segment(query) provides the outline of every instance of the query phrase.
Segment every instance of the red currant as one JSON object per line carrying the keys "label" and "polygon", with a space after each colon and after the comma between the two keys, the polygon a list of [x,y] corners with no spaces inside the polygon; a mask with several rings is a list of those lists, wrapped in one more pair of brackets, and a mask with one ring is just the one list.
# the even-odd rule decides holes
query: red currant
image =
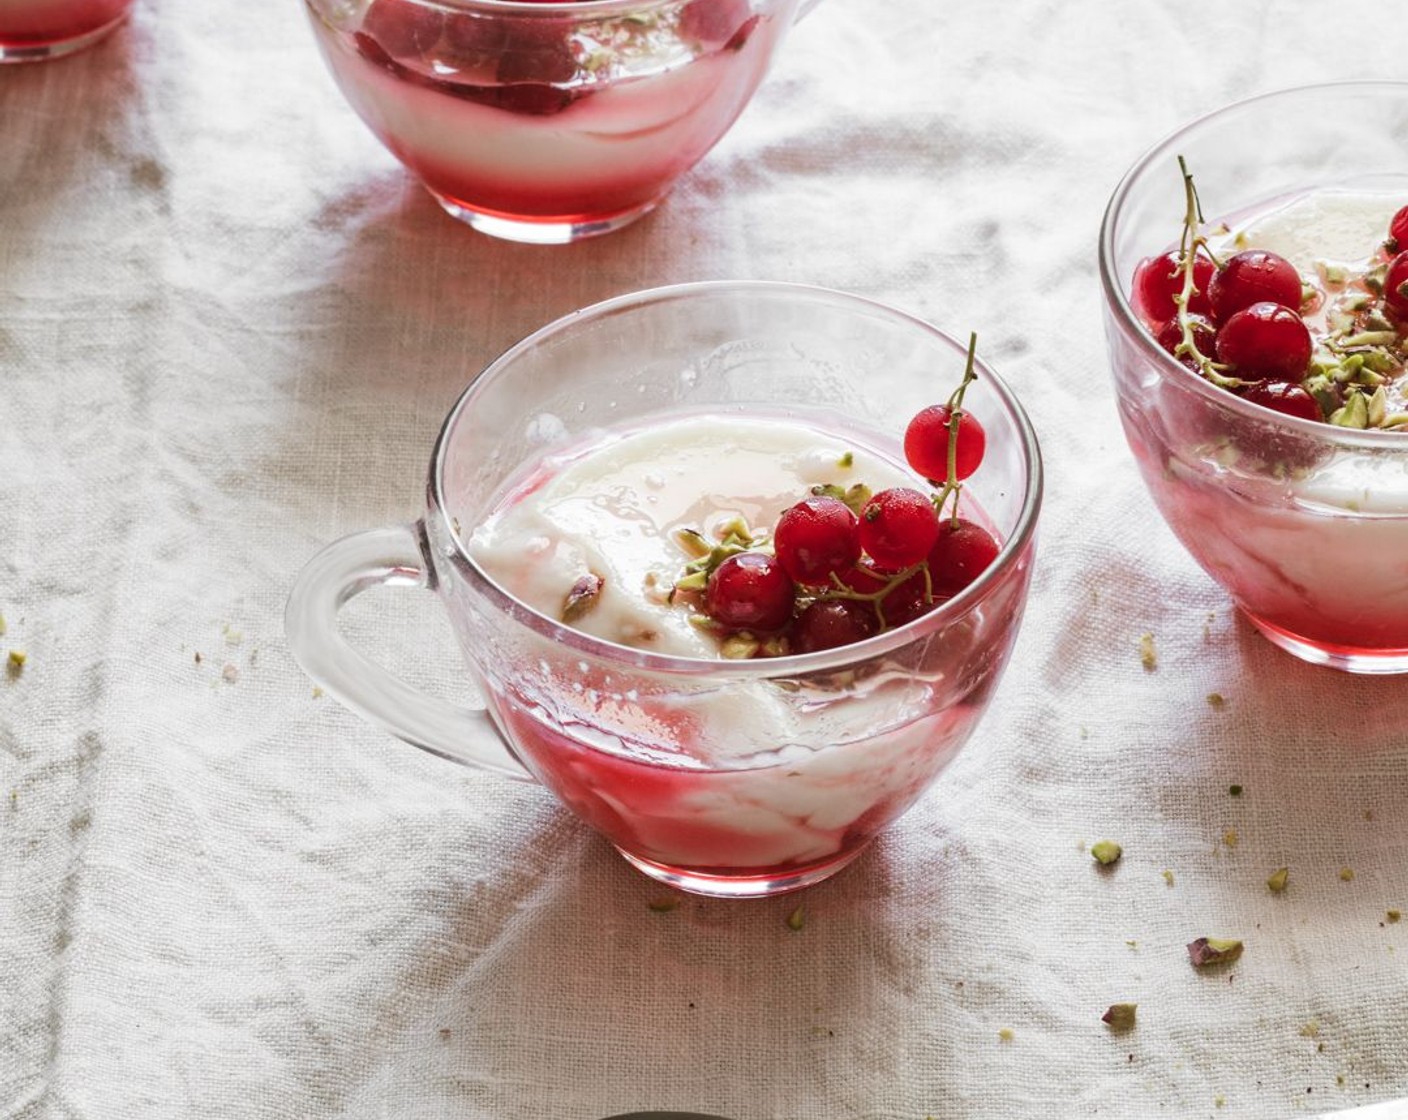
{"label": "red currant", "polygon": [[1384,298],[1389,308],[1401,316],[1408,316],[1408,248],[1393,258],[1386,272],[1384,284]]}
{"label": "red currant", "polygon": [[762,552],[744,552],[728,557],[711,574],[705,590],[705,612],[716,622],[731,629],[768,633],[782,629],[791,619],[795,601],[795,591],[792,581],[775,557]]}
{"label": "red currant", "polygon": [[863,508],[859,523],[860,542],[865,550],[881,570],[898,570],[921,561],[926,557],[938,533],[938,519],[931,500],[925,495],[911,488],[898,487],[876,493]]}
{"label": "red currant", "polygon": [[1233,314],[1219,329],[1216,347],[1218,360],[1233,367],[1238,376],[1286,381],[1300,381],[1304,376],[1311,356],[1312,341],[1305,323],[1296,312],[1282,305],[1268,302],[1258,302]]}
{"label": "red currant", "polygon": [[840,576],[842,583],[851,590],[861,594],[873,594],[883,589],[889,581],[889,577],[876,570],[871,560],[864,558],[849,570]]}
{"label": "red currant", "polygon": [[1408,250],[1408,206],[1403,206],[1391,219],[1389,227],[1389,251],[1396,253],[1403,250]]}
{"label": "red currant", "polygon": [[876,633],[879,628],[877,616],[870,604],[855,600],[816,600],[802,611],[794,623],[790,635],[792,648],[799,653],[810,653],[858,642]]}
{"label": "red currant", "polygon": [[[1183,331],[1177,319],[1173,319],[1162,325],[1156,333],[1156,340],[1161,347],[1191,369],[1198,369],[1198,364],[1190,354],[1175,355],[1176,348],[1183,342]],[[1192,315],[1189,320],[1194,344],[1202,355],[1210,357],[1215,353],[1217,331],[1211,321],[1205,315]]]}
{"label": "red currant", "polygon": [[436,44],[442,33],[444,18],[441,10],[406,0],[375,0],[368,10],[362,25],[363,32],[372,38],[391,56],[402,58],[419,57]]}
{"label": "red currant", "polygon": [[[1141,314],[1147,324],[1160,324],[1176,316],[1177,306],[1174,297],[1182,294],[1185,278],[1182,264],[1176,251],[1171,251],[1159,257],[1144,259],[1135,271],[1133,301],[1136,311]],[[1207,315],[1212,310],[1207,294],[1215,269],[1212,259],[1200,254],[1195,259],[1193,268],[1195,289],[1190,298],[1188,309],[1191,313]]]}
{"label": "red currant", "polygon": [[[948,405],[930,405],[919,412],[909,421],[904,438],[904,452],[909,465],[925,478],[940,483],[948,481],[948,458],[952,412]],[[986,436],[981,424],[971,413],[960,410],[955,451],[955,468],[958,480],[965,480],[977,470],[985,454]]]}
{"label": "red currant", "polygon": [[1286,415],[1312,421],[1323,421],[1322,410],[1315,398],[1299,384],[1276,381],[1263,381],[1248,387],[1242,393],[1244,399]]}
{"label": "red currant", "polygon": [[1302,289],[1301,278],[1293,265],[1283,257],[1265,250],[1251,249],[1235,254],[1212,276],[1208,292],[1213,321],[1223,324],[1235,313],[1258,302],[1271,302],[1290,308],[1301,307]]}
{"label": "red currant", "polygon": [[815,586],[828,584],[832,573],[842,571],[855,564],[862,553],[856,516],[845,503],[833,497],[813,496],[798,503],[782,514],[773,533],[776,556],[789,576],[798,583]]}
{"label": "red currant", "polygon": [[935,594],[949,597],[955,595],[977,579],[997,558],[1001,546],[994,536],[976,523],[960,518],[955,523],[954,519],[946,517],[941,522],[938,538],[928,558],[931,583]]}

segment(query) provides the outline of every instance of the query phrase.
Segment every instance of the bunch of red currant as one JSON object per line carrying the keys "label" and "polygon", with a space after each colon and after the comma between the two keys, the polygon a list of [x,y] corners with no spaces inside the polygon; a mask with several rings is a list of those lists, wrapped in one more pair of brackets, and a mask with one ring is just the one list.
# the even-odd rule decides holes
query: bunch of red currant
{"label": "bunch of red currant", "polygon": [[783,512],[772,534],[772,552],[749,546],[710,566],[702,597],[702,609],[713,626],[728,633],[771,639],[748,648],[750,653],[808,653],[853,643],[917,618],[970,585],[996,559],[1001,545],[989,530],[957,513],[962,482],[977,470],[985,453],[986,437],[980,422],[961,407],[964,393],[975,376],[973,338],[963,381],[947,404],[925,407],[908,423],[903,447],[910,466],[937,488],[933,494],[901,486],[870,495],[865,488],[814,487],[811,495]]}
{"label": "bunch of red currant", "polygon": [[[1195,372],[1248,400],[1284,414],[1315,421],[1328,419],[1321,403],[1303,384],[1310,370],[1314,341],[1300,310],[1307,304],[1307,292],[1295,267],[1283,257],[1263,249],[1249,249],[1218,262],[1201,231],[1201,211],[1191,175],[1180,156],[1187,209],[1179,248],[1140,263],[1133,282],[1133,304],[1160,345]],[[1384,279],[1384,306],[1398,317],[1408,317],[1408,251],[1398,252],[1399,244],[1408,245],[1408,207],[1402,208],[1391,221],[1387,249],[1398,254],[1388,263]],[[1312,291],[1308,298],[1312,303],[1319,297]]]}

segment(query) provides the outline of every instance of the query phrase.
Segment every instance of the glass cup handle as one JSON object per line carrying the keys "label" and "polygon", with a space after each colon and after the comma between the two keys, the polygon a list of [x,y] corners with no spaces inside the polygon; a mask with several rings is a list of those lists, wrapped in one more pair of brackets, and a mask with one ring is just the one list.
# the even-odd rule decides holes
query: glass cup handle
{"label": "glass cup handle", "polygon": [[296,578],[285,613],[285,630],[293,655],[308,676],[346,707],[404,741],[447,760],[531,781],[529,774],[510,753],[485,709],[456,705],[414,689],[350,646],[337,628],[337,611],[359,593],[378,587],[429,589],[429,564],[425,556],[423,523],[358,532],[328,545],[308,562]]}

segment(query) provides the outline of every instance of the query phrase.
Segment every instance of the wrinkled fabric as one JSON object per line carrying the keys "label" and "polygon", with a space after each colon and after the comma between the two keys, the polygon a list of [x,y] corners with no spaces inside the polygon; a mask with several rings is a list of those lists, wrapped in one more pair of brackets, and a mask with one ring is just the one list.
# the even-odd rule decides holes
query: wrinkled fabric
{"label": "wrinkled fabric", "polygon": [[[1102,209],[1121,174],[1154,139],[1231,99],[1304,81],[1400,75],[1402,15],[1380,4],[1042,2],[822,4],[797,27],[753,106],[657,213],[623,233],[562,249],[499,244],[454,223],[375,142],[335,92],[296,0],[220,4],[139,0],[131,23],[97,48],[60,62],[0,69],[0,650],[23,650],[27,663],[0,679],[0,1116],[20,1118],[546,1117],[587,1120],[641,1108],[697,1109],[741,1120],[909,1120],[1067,1115],[1281,1117],[1408,1094],[1408,927],[1385,916],[1408,905],[1408,679],[1351,679],[1292,661],[1240,621],[1154,513],[1117,425],[1100,324],[1094,241]],[[536,787],[467,771],[402,746],[317,694],[288,654],[280,616],[294,574],[321,544],[358,529],[414,519],[438,422],[475,370],[535,326],[602,298],[657,284],[711,278],[796,280],[849,290],[902,307],[980,345],[1030,408],[1050,472],[1032,600],[1009,671],[973,742],[918,806],[850,870],[797,898],[650,909],[661,893]],[[345,614],[351,639],[419,686],[453,698],[469,695],[452,638],[430,595],[390,591],[356,600]],[[1205,935],[1244,938],[1247,952],[1230,971],[1195,973],[1183,946]],[[1099,1019],[1117,1001],[1139,1003],[1136,1029],[1113,1035]],[[1087,846],[1107,837],[1124,845],[1123,861],[1100,873]],[[1280,897],[1263,883],[1281,865],[1292,875]],[[1154,635],[1157,668],[1141,665],[1142,634]]]}

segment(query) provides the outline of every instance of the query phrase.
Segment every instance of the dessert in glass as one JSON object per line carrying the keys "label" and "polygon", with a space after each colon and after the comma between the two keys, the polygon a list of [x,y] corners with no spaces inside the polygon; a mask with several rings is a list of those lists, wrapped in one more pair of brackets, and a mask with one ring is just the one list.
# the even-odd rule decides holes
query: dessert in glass
{"label": "dessert in glass", "polygon": [[1149,492],[1177,537],[1264,636],[1304,660],[1357,673],[1408,672],[1408,413],[1404,367],[1408,347],[1408,82],[1354,82],[1282,91],[1240,103],[1198,120],[1153,147],[1126,176],[1109,203],[1099,241],[1106,328],[1121,420]]}
{"label": "dessert in glass", "polygon": [[345,97],[385,146],[424,184],[447,212],[485,233],[532,243],[562,243],[621,228],[654,208],[678,179],[713,147],[750,100],[800,5],[795,0],[306,0],[319,47]]}
{"label": "dessert in glass", "polygon": [[[986,708],[1015,639],[1029,580],[1042,478],[1034,434],[1013,395],[980,360],[966,381],[967,349],[920,321],[854,296],[792,285],[705,283],[624,296],[554,323],[513,348],[476,379],[448,417],[433,457],[427,515],[413,527],[359,534],[332,545],[306,567],[289,601],[288,632],[297,660],[332,695],[404,739],[451,759],[536,778],[647,875],[691,892],[738,897],[770,895],[816,883],[845,866],[927,789],[969,736]],[[349,595],[378,584],[432,586],[444,603],[487,711],[474,713],[419,695],[370,664],[336,636],[335,613]],[[964,466],[972,441],[960,435],[957,471],[913,468],[905,422],[962,386],[959,414],[982,419],[984,447]],[[904,537],[913,515],[921,535]]]}
{"label": "dessert in glass", "polygon": [[133,0],[0,0],[0,63],[34,61],[61,56],[94,43],[118,25],[126,16]]}

